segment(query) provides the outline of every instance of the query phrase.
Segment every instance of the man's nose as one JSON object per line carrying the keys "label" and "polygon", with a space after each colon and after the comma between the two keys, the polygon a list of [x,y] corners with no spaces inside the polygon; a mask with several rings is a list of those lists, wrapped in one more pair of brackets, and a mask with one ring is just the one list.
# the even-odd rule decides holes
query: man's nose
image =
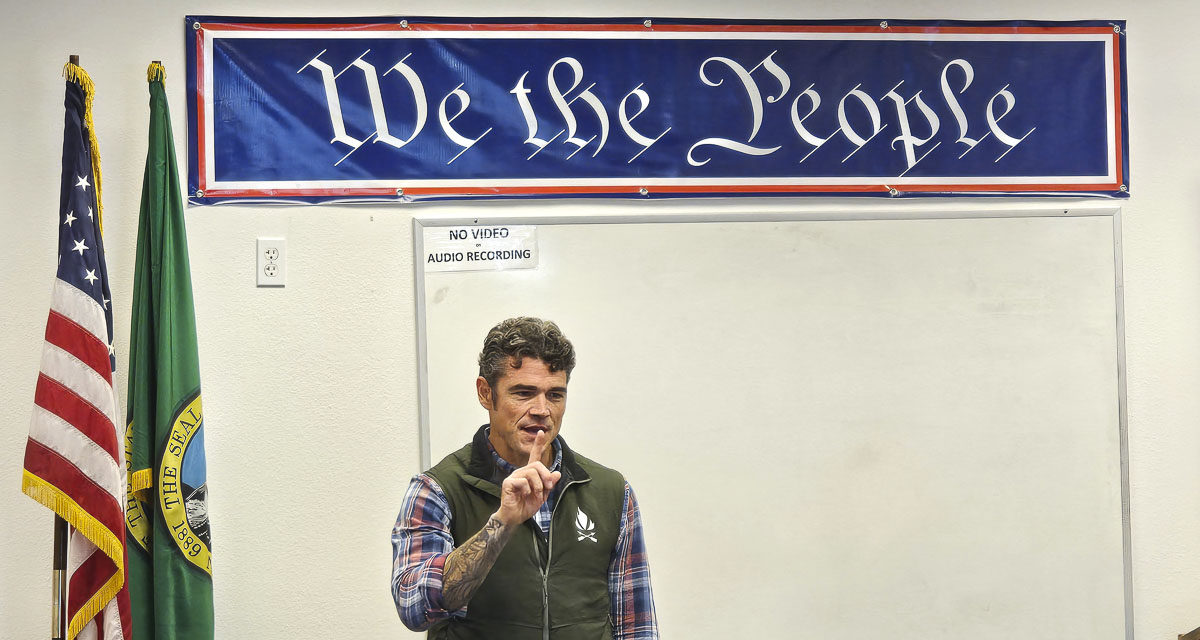
{"label": "man's nose", "polygon": [[531,414],[539,416],[550,416],[549,404],[545,397],[539,395],[534,400],[530,412]]}

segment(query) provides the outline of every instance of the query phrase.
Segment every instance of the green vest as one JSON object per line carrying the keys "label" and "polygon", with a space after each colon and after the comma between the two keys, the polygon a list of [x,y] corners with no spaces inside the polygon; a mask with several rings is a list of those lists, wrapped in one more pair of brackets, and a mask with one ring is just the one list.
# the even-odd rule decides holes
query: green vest
{"label": "green vest", "polygon": [[[624,478],[618,473],[572,452],[562,438],[561,490],[551,518],[549,540],[544,539],[533,518],[522,524],[509,541],[486,578],[468,603],[466,618],[451,618],[430,627],[429,640],[612,640],[608,583],[609,561],[617,540],[624,503]],[[472,443],[450,455],[427,472],[439,485],[450,503],[451,531],[457,547],[476,534],[499,508],[502,482],[507,475],[494,464],[488,444],[485,425],[477,432]]]}

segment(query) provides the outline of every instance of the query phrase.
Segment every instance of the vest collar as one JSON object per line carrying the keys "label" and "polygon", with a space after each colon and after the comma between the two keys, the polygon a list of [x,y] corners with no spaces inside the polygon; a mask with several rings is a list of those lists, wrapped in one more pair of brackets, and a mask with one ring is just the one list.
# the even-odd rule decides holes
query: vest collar
{"label": "vest collar", "polygon": [[[487,434],[489,425],[485,424],[479,428],[472,440],[470,460],[466,469],[469,483],[499,498],[499,488],[508,474],[499,468],[492,459],[490,445]],[[578,463],[575,455],[560,434],[557,439],[562,455],[561,482],[570,483],[586,481],[590,480],[590,476]],[[472,479],[482,482],[472,482]]]}

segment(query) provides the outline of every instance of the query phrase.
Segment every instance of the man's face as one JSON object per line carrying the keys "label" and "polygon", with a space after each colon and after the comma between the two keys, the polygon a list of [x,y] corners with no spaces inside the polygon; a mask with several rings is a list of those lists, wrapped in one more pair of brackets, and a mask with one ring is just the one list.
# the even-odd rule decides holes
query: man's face
{"label": "man's face", "polygon": [[[518,368],[513,368],[511,361],[493,387],[482,377],[477,378],[477,392],[480,403],[489,413],[491,443],[499,455],[511,464],[521,468],[529,462],[529,455],[538,433],[546,431],[545,441],[547,445],[558,435],[567,399],[567,375],[563,369],[552,373],[546,363],[538,359],[525,357]],[[548,468],[553,460],[553,447],[546,446],[542,461]]]}

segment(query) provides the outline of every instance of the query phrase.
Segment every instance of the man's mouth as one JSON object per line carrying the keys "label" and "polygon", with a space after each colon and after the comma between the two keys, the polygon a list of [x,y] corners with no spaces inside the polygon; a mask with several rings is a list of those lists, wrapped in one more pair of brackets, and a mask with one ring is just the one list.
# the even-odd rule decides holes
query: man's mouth
{"label": "man's mouth", "polygon": [[535,436],[540,432],[549,432],[550,428],[546,425],[527,425],[525,426],[519,427],[520,430],[531,434]]}

